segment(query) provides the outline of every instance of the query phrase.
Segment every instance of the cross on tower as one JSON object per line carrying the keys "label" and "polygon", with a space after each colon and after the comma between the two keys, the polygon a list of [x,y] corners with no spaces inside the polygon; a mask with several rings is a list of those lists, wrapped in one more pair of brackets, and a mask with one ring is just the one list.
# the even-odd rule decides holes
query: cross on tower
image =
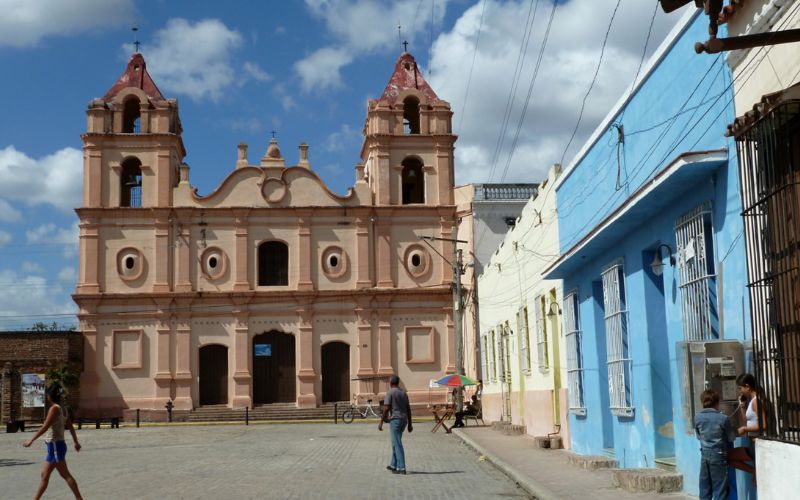
{"label": "cross on tower", "polygon": [[276,133],[276,131],[272,130],[271,133],[273,139],[275,139]]}
{"label": "cross on tower", "polygon": [[403,42],[404,48],[404,52],[407,52],[407,48],[408,42],[406,41]]}
{"label": "cross on tower", "polygon": [[141,44],[136,36],[136,34],[138,31],[138,27],[132,27],[131,29],[134,33],[135,39],[134,43],[135,51],[137,54],[139,52],[139,48]]}

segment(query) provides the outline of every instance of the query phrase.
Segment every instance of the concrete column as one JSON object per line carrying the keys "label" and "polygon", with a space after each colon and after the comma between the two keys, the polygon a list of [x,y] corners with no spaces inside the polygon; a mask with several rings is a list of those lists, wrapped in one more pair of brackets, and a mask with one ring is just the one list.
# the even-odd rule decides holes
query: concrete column
{"label": "concrete column", "polygon": [[377,375],[390,375],[395,373],[395,368],[392,362],[392,347],[393,341],[391,329],[391,309],[383,308],[378,311],[378,366]]}
{"label": "concrete column", "polygon": [[180,311],[176,318],[176,341],[175,378],[176,391],[174,404],[176,409],[183,410],[190,410],[194,408],[192,393],[192,387],[193,377],[191,371],[191,360],[192,356],[191,347],[191,313],[189,309],[191,306],[191,300],[176,300],[176,307]]}
{"label": "concrete column", "polygon": [[312,212],[304,210],[297,212],[298,216],[298,255],[299,277],[297,286],[297,290],[314,290],[314,285],[311,278],[312,259],[311,244],[311,218]]}
{"label": "concrete column", "polygon": [[235,269],[234,276],[235,274],[234,291],[241,291],[252,290],[253,288],[250,257],[249,252],[250,248],[247,221],[249,210],[234,210],[235,240],[235,256],[233,264]]}
{"label": "concrete column", "polygon": [[155,278],[153,288],[154,293],[170,292],[169,275],[170,264],[172,260],[169,249],[170,231],[170,226],[168,220],[168,214],[164,212],[156,215],[154,222],[155,250],[155,261],[153,264],[155,268]]}
{"label": "concrete column", "polygon": [[297,310],[298,318],[297,348],[299,369],[298,370],[298,387],[297,406],[300,408],[312,408],[317,406],[317,396],[315,392],[315,388],[317,376],[313,363],[314,356],[313,345],[313,324],[314,314],[311,303],[309,303],[299,305]]}
{"label": "concrete column", "polygon": [[104,265],[104,259],[101,259],[99,253],[99,227],[97,219],[93,218],[84,218],[80,224],[79,267],[79,280],[75,291],[80,294],[85,294],[100,293],[101,289],[98,280],[98,267]]}
{"label": "concrete column", "polygon": [[392,273],[391,225],[391,219],[387,217],[378,218],[376,225],[377,233],[377,271],[378,281],[377,286],[380,288],[395,288]]}
{"label": "concrete column", "polygon": [[356,217],[356,241],[357,255],[355,256],[356,280],[356,288],[368,288],[372,286],[372,281],[370,275],[371,258],[370,245],[370,223],[369,218],[361,217]]}
{"label": "concrete column", "polygon": [[234,393],[231,405],[235,408],[242,408],[252,406],[251,391],[251,386],[252,380],[250,363],[251,359],[250,350],[249,318],[249,314],[244,308],[245,304],[241,303],[236,306],[234,310],[235,321],[234,346],[234,357],[235,355],[233,381],[234,379]]}

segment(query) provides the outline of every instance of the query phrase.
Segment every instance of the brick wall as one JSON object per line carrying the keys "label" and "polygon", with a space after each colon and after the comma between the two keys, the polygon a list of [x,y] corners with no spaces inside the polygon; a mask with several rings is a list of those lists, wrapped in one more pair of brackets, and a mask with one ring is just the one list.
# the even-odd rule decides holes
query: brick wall
{"label": "brick wall", "polygon": [[[31,373],[44,374],[49,368],[58,368],[65,365],[78,375],[83,369],[83,336],[81,332],[0,332],[0,373],[2,373],[2,392],[0,396],[0,420],[4,423],[9,422],[12,411],[16,420],[35,421],[42,421],[44,416],[44,408],[22,408],[21,374]],[[79,387],[69,388],[69,392],[63,403],[72,409],[76,409],[79,398]],[[6,362],[11,364],[12,372],[10,376],[5,372]]]}

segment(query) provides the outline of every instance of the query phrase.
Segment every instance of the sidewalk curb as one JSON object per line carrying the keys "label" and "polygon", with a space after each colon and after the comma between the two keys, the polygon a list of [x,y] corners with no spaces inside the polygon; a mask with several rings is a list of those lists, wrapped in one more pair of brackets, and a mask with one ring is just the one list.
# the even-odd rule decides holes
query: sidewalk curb
{"label": "sidewalk curb", "polygon": [[477,452],[482,455],[498,469],[514,481],[524,490],[538,500],[560,500],[562,497],[554,493],[549,489],[528,477],[506,462],[482,447],[459,429],[453,429],[453,434],[457,436],[467,445]]}

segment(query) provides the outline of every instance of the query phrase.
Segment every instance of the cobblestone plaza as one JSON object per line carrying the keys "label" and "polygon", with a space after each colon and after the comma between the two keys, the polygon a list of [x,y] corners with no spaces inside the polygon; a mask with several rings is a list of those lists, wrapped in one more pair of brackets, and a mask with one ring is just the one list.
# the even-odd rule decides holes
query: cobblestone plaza
{"label": "cobblestone plaza", "polygon": [[[378,432],[374,423],[349,425],[319,424],[186,426],[107,429],[86,429],[78,431],[83,450],[75,454],[70,438],[67,461],[86,499],[129,498],[165,499],[226,498],[324,499],[345,498],[361,499],[382,498],[447,499],[529,498],[512,481],[466,446],[455,436],[429,432],[432,424],[420,423],[413,433],[404,435],[409,475],[393,475],[385,469],[390,453],[389,431]],[[35,493],[45,453],[42,440],[27,449],[21,445],[32,433],[0,434],[0,499],[28,499]],[[45,498],[72,498],[65,482],[54,472]]]}

